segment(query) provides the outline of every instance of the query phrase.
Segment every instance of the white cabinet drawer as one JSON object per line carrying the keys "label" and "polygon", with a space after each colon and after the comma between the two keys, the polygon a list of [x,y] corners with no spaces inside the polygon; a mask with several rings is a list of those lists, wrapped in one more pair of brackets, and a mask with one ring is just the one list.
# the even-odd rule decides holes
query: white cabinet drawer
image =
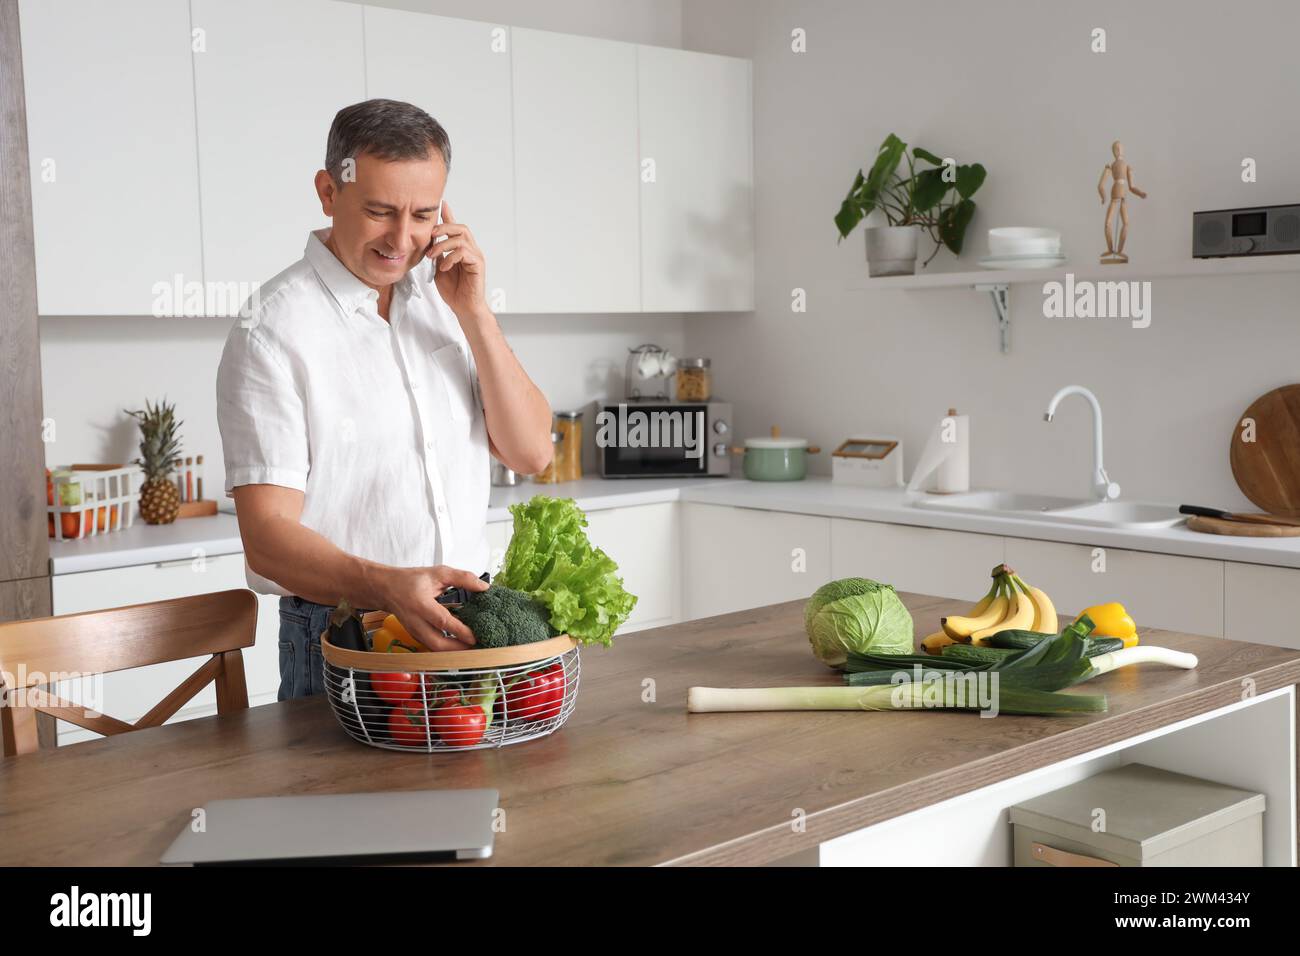
{"label": "white cabinet drawer", "polygon": [[[246,587],[243,552],[196,559],[52,576],[53,611],[56,616]],[[195,658],[136,668],[103,676],[101,711],[123,720],[134,721],[146,713],[199,666],[203,659]],[[276,700],[279,682],[278,649],[278,596],[258,595],[257,637],[254,646],[243,650],[246,681],[251,706]],[[215,713],[215,689],[209,684],[172,719],[181,719]],[[60,740],[66,742],[95,736],[70,724],[60,723]],[[64,686],[70,698],[76,700],[75,687]]]}
{"label": "white cabinet drawer", "polygon": [[683,576],[684,619],[692,619],[805,598],[830,578],[830,518],[687,502],[682,504]]}
{"label": "white cabinet drawer", "polygon": [[1300,649],[1300,570],[1226,562],[1224,589],[1224,636],[1231,639]]}
{"label": "white cabinet drawer", "polygon": [[1014,538],[1006,538],[1006,561],[1027,581],[1043,589],[1055,602],[1064,623],[1087,606],[1117,601],[1123,604],[1139,625],[1178,630],[1196,634],[1222,636],[1224,617],[1224,563],[1214,560]]}
{"label": "white cabinet drawer", "polygon": [[836,518],[831,520],[831,569],[833,578],[864,577],[892,585],[896,590],[976,601],[988,591],[991,569],[1003,561],[1003,540],[998,536]]}

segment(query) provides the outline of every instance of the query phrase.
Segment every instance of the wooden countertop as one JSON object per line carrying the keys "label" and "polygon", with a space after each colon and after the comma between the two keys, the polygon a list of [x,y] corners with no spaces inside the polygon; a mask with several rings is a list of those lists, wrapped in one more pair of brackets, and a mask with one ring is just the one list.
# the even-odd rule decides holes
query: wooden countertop
{"label": "wooden countertop", "polygon": [[[865,826],[1240,700],[1247,677],[1258,694],[1300,682],[1300,651],[1169,632],[1143,630],[1143,641],[1198,654],[1200,666],[1191,672],[1146,665],[1113,673],[1086,685],[1088,693],[1107,693],[1109,713],[1085,717],[1047,718],[924,712],[686,714],[685,699],[689,685],[753,686],[837,683],[840,678],[813,658],[802,630],[802,600],[631,634],[611,648],[584,651],[578,706],[568,725],[548,738],[496,750],[410,755],[369,748],[346,737],[321,697],[266,705],[236,715],[198,719],[0,761],[0,865],[153,865],[196,808],[220,798],[398,789],[496,787],[507,818],[489,865],[757,864],[785,857]],[[940,615],[963,612],[969,603],[905,594],[920,636],[935,629]],[[796,807],[807,813],[805,833],[791,832]],[[643,701],[652,680],[655,700]]]}

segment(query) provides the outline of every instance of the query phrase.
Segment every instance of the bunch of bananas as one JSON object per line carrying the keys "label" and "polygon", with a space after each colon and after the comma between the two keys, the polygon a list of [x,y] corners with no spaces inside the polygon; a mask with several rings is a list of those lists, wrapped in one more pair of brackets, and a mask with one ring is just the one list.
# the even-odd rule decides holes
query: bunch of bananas
{"label": "bunch of bananas", "polygon": [[987,637],[1004,630],[1028,630],[1041,633],[1056,634],[1058,627],[1056,608],[1049,596],[1039,588],[1027,584],[1010,568],[1001,563],[991,571],[993,582],[988,593],[966,615],[943,618],[941,622],[942,630],[928,636],[922,642],[923,650],[938,654],[944,645],[954,643],[968,643],[985,646]]}

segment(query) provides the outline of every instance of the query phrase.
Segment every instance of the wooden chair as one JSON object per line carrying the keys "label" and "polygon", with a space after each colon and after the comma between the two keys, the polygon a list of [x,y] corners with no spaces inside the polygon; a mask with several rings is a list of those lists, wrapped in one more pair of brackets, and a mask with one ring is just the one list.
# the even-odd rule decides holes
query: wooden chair
{"label": "wooden chair", "polygon": [[[231,590],[96,611],[0,624],[0,737],[6,757],[33,752],[39,748],[37,713],[43,713],[107,736],[162,725],[210,682],[215,682],[218,714],[249,708],[241,649],[255,644],[258,602],[254,593],[244,588]],[[100,674],[201,656],[212,655],[198,669],[134,724],[94,712],[55,696],[42,685],[52,684],[50,676]]]}

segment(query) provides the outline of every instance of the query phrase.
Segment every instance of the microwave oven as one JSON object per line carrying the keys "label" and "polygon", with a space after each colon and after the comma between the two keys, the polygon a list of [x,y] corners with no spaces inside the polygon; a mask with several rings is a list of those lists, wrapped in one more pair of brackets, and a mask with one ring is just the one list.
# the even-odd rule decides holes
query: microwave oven
{"label": "microwave oven", "polygon": [[731,404],[718,402],[682,402],[658,400],[630,400],[614,404],[597,404],[594,435],[597,462],[602,478],[674,477],[704,477],[729,476],[731,469],[730,445],[732,422]]}

